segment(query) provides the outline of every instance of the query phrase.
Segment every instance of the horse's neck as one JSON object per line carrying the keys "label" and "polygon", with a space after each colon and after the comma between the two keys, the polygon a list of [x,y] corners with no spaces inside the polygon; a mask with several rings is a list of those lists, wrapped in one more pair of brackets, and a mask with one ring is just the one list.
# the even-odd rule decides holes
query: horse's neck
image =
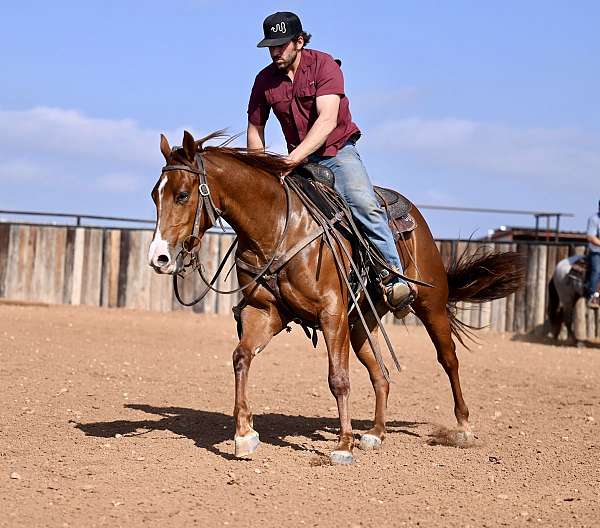
{"label": "horse's neck", "polygon": [[216,192],[223,217],[236,233],[239,239],[239,247],[252,252],[256,252],[258,257],[269,257],[281,234],[286,219],[286,201],[285,192],[282,185],[277,182],[276,177],[251,167],[238,160],[221,157],[218,162],[218,169],[213,172]]}

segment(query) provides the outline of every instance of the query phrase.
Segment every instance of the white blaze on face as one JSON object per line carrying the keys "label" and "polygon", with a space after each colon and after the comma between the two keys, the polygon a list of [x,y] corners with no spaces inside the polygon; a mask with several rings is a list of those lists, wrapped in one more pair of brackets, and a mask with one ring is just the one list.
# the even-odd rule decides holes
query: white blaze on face
{"label": "white blaze on face", "polygon": [[167,241],[162,238],[160,225],[162,210],[161,210],[163,198],[164,188],[168,182],[168,178],[167,174],[164,174],[158,188],[157,219],[157,225],[154,238],[150,245],[149,250],[148,257],[150,265],[153,265],[157,267],[161,267],[161,263],[157,260],[160,255],[167,255],[170,260],[170,255]]}

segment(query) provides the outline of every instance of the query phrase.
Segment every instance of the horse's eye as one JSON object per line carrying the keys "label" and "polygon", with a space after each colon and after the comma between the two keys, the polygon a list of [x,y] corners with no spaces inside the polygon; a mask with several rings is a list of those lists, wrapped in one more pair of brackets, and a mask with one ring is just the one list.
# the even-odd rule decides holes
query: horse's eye
{"label": "horse's eye", "polygon": [[184,191],[177,194],[176,201],[177,203],[181,204],[186,203],[189,199],[190,195],[189,193]]}

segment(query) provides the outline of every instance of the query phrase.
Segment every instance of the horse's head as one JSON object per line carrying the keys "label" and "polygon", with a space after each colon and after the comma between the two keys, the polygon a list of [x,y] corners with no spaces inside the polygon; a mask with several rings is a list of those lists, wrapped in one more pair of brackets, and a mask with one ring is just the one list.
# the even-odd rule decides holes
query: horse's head
{"label": "horse's head", "polygon": [[[157,220],[153,239],[150,245],[148,257],[150,265],[156,272],[170,274],[178,272],[181,268],[183,260],[182,247],[187,251],[198,250],[199,237],[210,227],[200,195],[200,169],[196,157],[199,147],[190,132],[184,131],[183,146],[171,148],[165,136],[161,135],[160,148],[166,162],[159,179],[153,189],[151,195],[156,206]],[[196,223],[197,232],[193,232]]]}

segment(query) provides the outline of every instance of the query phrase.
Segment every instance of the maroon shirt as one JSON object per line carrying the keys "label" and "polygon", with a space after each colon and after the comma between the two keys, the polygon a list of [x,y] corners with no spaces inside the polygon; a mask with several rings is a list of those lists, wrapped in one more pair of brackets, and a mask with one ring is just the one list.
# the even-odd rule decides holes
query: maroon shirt
{"label": "maroon shirt", "polygon": [[331,56],[325,53],[310,49],[302,49],[300,64],[292,82],[285,72],[278,70],[275,64],[271,64],[258,73],[253,86],[248,107],[249,122],[256,126],[265,126],[271,109],[281,124],[289,152],[293,151],[305,137],[317,118],[316,96],[336,94],[341,96],[336,128],[330,133],[325,142],[315,153],[326,156],[334,156],[349,138],[356,134],[360,134],[358,127],[353,123],[349,108],[349,102],[344,92],[344,81],[341,69]]}

